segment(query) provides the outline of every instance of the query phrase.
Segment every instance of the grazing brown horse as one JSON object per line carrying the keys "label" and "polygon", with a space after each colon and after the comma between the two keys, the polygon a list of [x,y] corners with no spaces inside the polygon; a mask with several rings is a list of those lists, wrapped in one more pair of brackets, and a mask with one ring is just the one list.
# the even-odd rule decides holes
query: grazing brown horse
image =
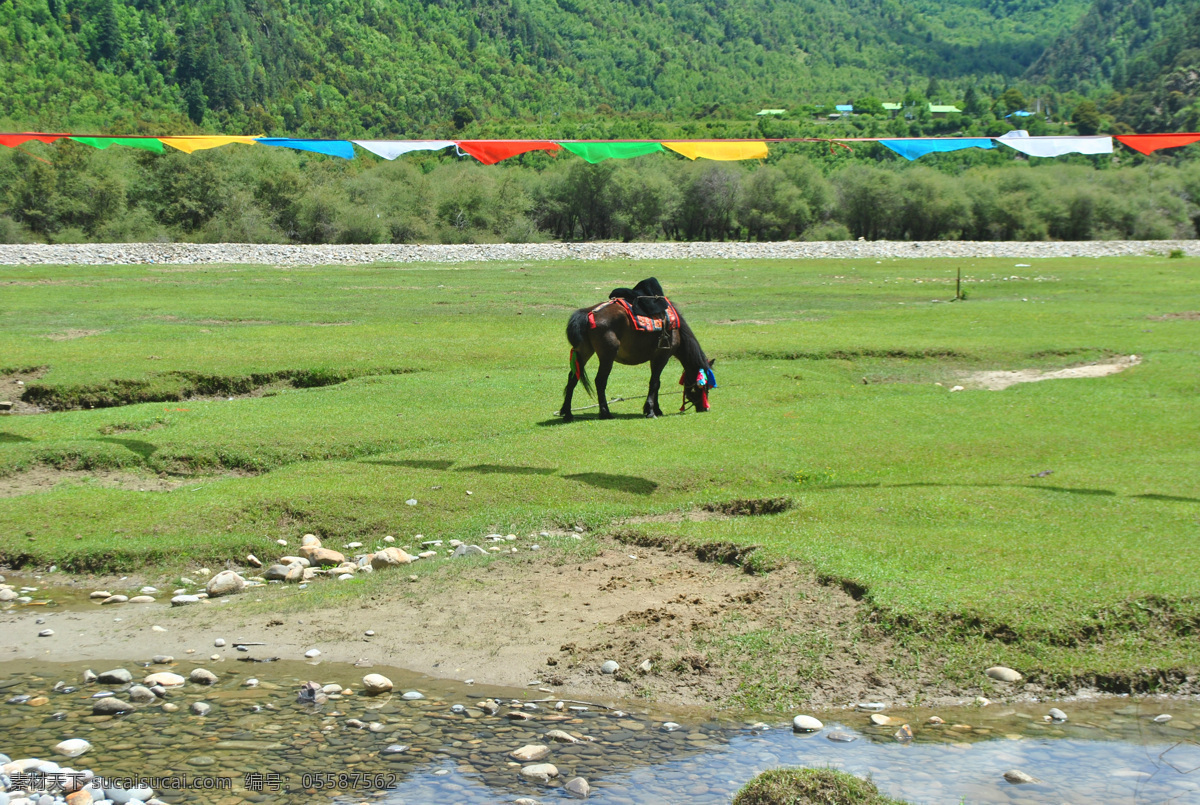
{"label": "grazing brown horse", "polygon": [[707,358],[692,331],[682,316],[678,315],[678,326],[662,332],[635,330],[628,314],[620,305],[614,303],[596,310],[594,306],[577,310],[571,315],[567,327],[567,337],[572,347],[570,372],[564,393],[563,405],[558,413],[565,420],[572,420],[571,402],[576,385],[581,382],[590,394],[591,387],[584,367],[593,354],[600,360],[595,382],[601,420],[613,418],[608,406],[605,387],[615,361],[629,366],[650,362],[651,374],[648,394],[642,411],[648,419],[663,415],[658,402],[661,374],[671,357],[676,357],[684,367],[681,381],[685,402],[681,412],[689,401],[699,413],[709,410],[708,390],[716,385],[712,369],[713,362]]}

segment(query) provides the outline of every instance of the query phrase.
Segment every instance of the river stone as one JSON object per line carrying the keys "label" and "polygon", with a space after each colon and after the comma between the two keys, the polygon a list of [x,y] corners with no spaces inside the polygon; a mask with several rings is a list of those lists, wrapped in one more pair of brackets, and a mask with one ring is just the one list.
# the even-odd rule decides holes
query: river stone
{"label": "river stone", "polygon": [[217,675],[209,670],[204,668],[194,668],[189,675],[189,680],[195,683],[206,685],[214,685],[218,680]]}
{"label": "river stone", "polygon": [[371,567],[377,570],[406,565],[416,561],[416,558],[410,555],[402,549],[393,547],[389,547],[381,550],[372,555],[370,562]]}
{"label": "river stone", "polygon": [[149,595],[139,595],[130,598],[128,602],[134,604],[140,604],[155,603],[156,599]]}
{"label": "river stone", "polygon": [[382,755],[392,755],[401,754],[405,752],[410,748],[406,745],[400,744],[393,744],[384,748],[381,752]]}
{"label": "river stone", "polygon": [[423,699],[426,697],[418,691],[408,691],[402,694],[402,698],[410,701]]}
{"label": "river stone", "polygon": [[115,788],[105,788],[105,797],[115,805],[124,805],[132,800],[136,800],[139,802],[144,802],[154,797],[154,791],[146,787],[141,787],[129,789]]}
{"label": "river stone", "polygon": [[289,569],[287,565],[275,563],[269,566],[263,573],[263,578],[267,580],[277,580],[281,581],[285,579]]}
{"label": "river stone", "polygon": [[823,723],[814,717],[806,715],[797,715],[793,720],[793,732],[814,732],[823,729]]}
{"label": "river stone", "polygon": [[306,659],[314,659],[320,656],[321,653],[320,650],[314,648],[306,651],[304,655]]}
{"label": "river stone", "polygon": [[603,663],[600,670],[604,674],[615,674],[620,669],[620,665],[616,662],[612,660],[608,660]]}
{"label": "river stone", "polygon": [[83,672],[82,676],[84,684],[89,684],[94,682],[97,680],[97,676],[92,670],[88,669]]}
{"label": "river stone", "polygon": [[285,583],[298,583],[304,580],[304,576],[308,569],[307,567],[297,562],[289,565],[284,580]]}
{"label": "river stone", "polygon": [[542,760],[550,754],[550,748],[545,745],[526,745],[509,753],[510,757],[519,762],[526,763]]}
{"label": "river stone", "polygon": [[871,716],[870,720],[873,725],[880,726],[897,726],[903,723],[902,719],[897,719],[877,713]]}
{"label": "river stone", "polygon": [[1068,716],[1061,710],[1057,708],[1051,708],[1048,713],[1048,716],[1055,721],[1059,722],[1068,720]]}
{"label": "river stone", "polygon": [[211,705],[202,701],[197,701],[192,704],[190,708],[191,712],[200,716],[206,716],[211,710]]}
{"label": "river stone", "polygon": [[208,580],[205,589],[210,597],[216,597],[240,592],[246,587],[246,580],[233,570],[223,570]]}
{"label": "river stone", "polygon": [[311,563],[308,559],[298,556],[289,556],[280,557],[279,562],[281,564],[287,566],[294,564],[300,564],[304,567],[309,567]]}
{"label": "river stone", "polygon": [[375,695],[391,691],[393,687],[392,681],[383,675],[374,673],[366,675],[362,679],[363,685],[366,692],[371,695]]}
{"label": "river stone", "polygon": [[544,737],[549,740],[562,743],[573,744],[581,742],[577,738],[562,730],[554,729],[547,732]]}
{"label": "river stone", "polygon": [[451,558],[459,558],[464,557],[485,555],[488,553],[479,546],[473,545],[459,544],[453,551]]}
{"label": "river stone", "polygon": [[127,669],[115,669],[109,671],[103,672],[98,676],[97,681],[102,684],[126,684],[132,681],[132,675]]}
{"label": "river stone", "polygon": [[545,764],[535,764],[523,767],[520,773],[522,777],[530,780],[542,782],[548,782],[550,779],[558,776],[559,772],[556,766],[547,763]]}
{"label": "river stone", "polygon": [[53,747],[54,751],[69,758],[74,758],[83,754],[93,747],[87,740],[77,738],[64,740]]}
{"label": "river stone", "polygon": [[1023,784],[1040,782],[1038,779],[1019,770],[1008,770],[1003,775],[1004,779],[1011,784]]}
{"label": "river stone", "polygon": [[1153,721],[1160,724],[1169,722],[1172,718],[1172,716],[1168,714],[1162,714],[1153,718]]}
{"label": "river stone", "polygon": [[856,708],[862,711],[869,712],[879,712],[887,708],[884,703],[876,702],[867,702],[865,703],[857,703]]}
{"label": "river stone", "polygon": [[51,629],[46,629],[39,631],[38,636],[41,637],[48,637],[54,635],[54,631]]}
{"label": "river stone", "polygon": [[341,553],[333,550],[320,547],[306,546],[302,546],[299,552],[302,557],[309,560],[310,566],[333,567],[340,565],[346,561],[345,556]]}
{"label": "river stone", "polygon": [[148,686],[160,685],[166,688],[182,686],[187,680],[182,676],[171,672],[157,672],[146,676],[142,683]]}
{"label": "river stone", "polygon": [[301,546],[321,547],[322,544],[320,539],[315,534],[307,533],[301,537]]}
{"label": "river stone", "polygon": [[825,736],[829,741],[850,743],[856,740],[857,736],[852,734],[840,731],[832,731]]}
{"label": "river stone", "polygon": [[98,590],[90,593],[89,598],[93,600],[100,600],[105,599],[111,597],[112,593],[106,590]]}
{"label": "river stone", "polygon": [[170,604],[173,606],[182,606],[199,603],[202,599],[195,595],[185,594],[172,596]]}
{"label": "river stone", "polygon": [[101,605],[116,604],[125,603],[129,601],[128,596],[117,594],[104,599],[101,601]]}
{"label": "river stone", "polygon": [[1014,683],[1022,680],[1023,676],[1018,672],[1010,668],[1002,666],[994,666],[986,669],[985,674],[992,679],[1008,683]]}
{"label": "river stone", "polygon": [[142,704],[149,703],[155,701],[156,697],[153,691],[142,685],[134,685],[126,692],[132,702]]}
{"label": "river stone", "polygon": [[567,782],[564,787],[568,794],[576,798],[585,799],[589,796],[591,789],[587,780],[582,777],[576,777]]}
{"label": "river stone", "polygon": [[111,715],[124,713],[133,711],[135,709],[133,705],[127,702],[119,700],[115,697],[105,697],[95,701],[92,710],[94,715]]}

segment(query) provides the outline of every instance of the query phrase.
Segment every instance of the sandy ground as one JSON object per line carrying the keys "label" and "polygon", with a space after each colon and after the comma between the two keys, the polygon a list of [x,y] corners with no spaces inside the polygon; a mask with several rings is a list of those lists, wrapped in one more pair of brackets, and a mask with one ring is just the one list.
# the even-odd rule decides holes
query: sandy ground
{"label": "sandy ground", "polygon": [[1058,379],[1095,378],[1118,373],[1141,363],[1142,359],[1135,354],[1105,363],[1097,363],[1051,371],[1041,371],[1032,369],[1013,371],[986,371],[969,373],[962,376],[962,382],[968,386],[991,390],[1002,390],[1016,384]]}
{"label": "sandy ground", "polygon": [[[889,663],[898,649],[861,615],[859,604],[839,588],[821,585],[805,568],[794,565],[752,576],[738,567],[701,561],[692,553],[602,540],[599,556],[567,562],[563,553],[527,553],[484,564],[452,564],[412,581],[404,568],[388,572],[395,582],[364,587],[361,595],[322,599],[318,608],[304,601],[315,593],[277,584],[193,606],[172,608],[164,603],[102,606],[86,601],[55,609],[28,607],[0,612],[0,660],[147,660],[156,654],[208,656],[300,659],[308,648],[319,648],[322,660],[397,666],[438,677],[520,687],[537,680],[560,695],[650,700],[666,705],[728,705],[747,679],[797,702],[828,706],[863,700],[905,701],[919,692],[925,701],[958,702],[975,692],[953,689],[934,677],[899,678]],[[146,578],[78,580],[79,599],[94,588],[132,593]],[[622,666],[615,676],[601,674],[600,665],[611,658]],[[262,642],[244,654],[233,649],[234,641]],[[38,632],[48,627],[56,634],[39,639]],[[217,636],[230,644],[214,649]]]}

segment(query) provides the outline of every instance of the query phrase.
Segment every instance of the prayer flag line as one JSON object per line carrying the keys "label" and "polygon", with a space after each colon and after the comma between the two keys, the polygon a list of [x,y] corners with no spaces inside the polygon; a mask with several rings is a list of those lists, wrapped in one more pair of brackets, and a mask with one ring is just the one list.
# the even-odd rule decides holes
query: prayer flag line
{"label": "prayer flag line", "polygon": [[523,153],[542,151],[555,155],[564,150],[595,164],[608,159],[626,159],[669,150],[691,159],[730,160],[762,159],[768,157],[768,144],[877,142],[910,161],[932,153],[950,152],[970,148],[995,149],[999,143],[1027,155],[1048,158],[1072,153],[1089,154],[1112,154],[1114,140],[1148,156],[1159,149],[1180,147],[1200,140],[1200,132],[1123,135],[1072,135],[1030,136],[1027,131],[1016,130],[997,137],[890,138],[886,137],[680,139],[674,140],[629,139],[611,140],[523,140],[501,139],[469,140],[353,140],[215,135],[148,136],[144,135],[106,135],[32,132],[0,133],[0,145],[15,148],[31,140],[49,144],[66,138],[102,150],[118,144],[164,154],[166,146],[187,153],[235,144],[283,147],[347,159],[355,158],[354,145],[389,161],[416,151],[434,151],[454,147],[459,155],[469,155],[484,164],[495,164]]}

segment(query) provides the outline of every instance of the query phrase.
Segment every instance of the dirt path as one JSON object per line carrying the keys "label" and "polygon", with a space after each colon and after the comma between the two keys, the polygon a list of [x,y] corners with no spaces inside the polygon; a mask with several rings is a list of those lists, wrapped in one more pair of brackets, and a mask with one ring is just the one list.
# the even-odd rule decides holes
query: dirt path
{"label": "dirt path", "polygon": [[[598,556],[570,561],[561,553],[528,553],[480,565],[450,564],[413,582],[404,570],[391,571],[344,597],[323,596],[317,608],[304,599],[321,593],[276,585],[190,607],[172,608],[164,604],[103,606],[87,603],[63,610],[15,609],[0,613],[0,659],[87,660],[146,660],[155,654],[242,657],[232,646],[234,640],[264,642],[248,656],[299,659],[308,648],[319,648],[322,660],[386,664],[441,677],[522,687],[537,679],[560,695],[654,700],[665,705],[737,706],[752,709],[784,709],[793,705],[828,706],[868,699],[904,701],[919,692],[924,701],[957,700],[974,692],[953,689],[933,677],[898,678],[891,662],[902,652],[860,615],[860,605],[839,588],[820,585],[802,566],[788,566],[764,575],[751,575],[734,566],[701,562],[693,554],[604,540]],[[113,592],[136,589],[144,579],[79,581],[81,593],[102,583]],[[616,676],[601,674],[600,665],[611,658],[622,666]],[[230,642],[225,648],[213,648],[217,636]],[[53,637],[36,637],[46,627],[55,630]]]}

